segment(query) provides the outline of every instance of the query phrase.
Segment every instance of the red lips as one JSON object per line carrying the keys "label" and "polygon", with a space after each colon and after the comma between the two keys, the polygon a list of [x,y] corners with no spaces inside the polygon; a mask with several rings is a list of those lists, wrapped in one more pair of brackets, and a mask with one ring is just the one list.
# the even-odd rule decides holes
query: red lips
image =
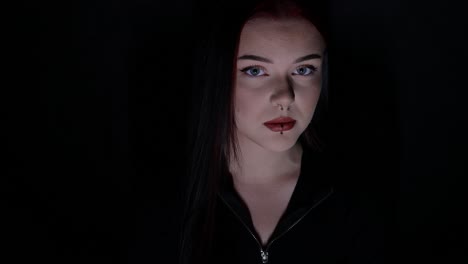
{"label": "red lips", "polygon": [[281,117],[265,122],[264,125],[274,132],[278,132],[287,131],[293,128],[296,122],[297,121],[289,117]]}

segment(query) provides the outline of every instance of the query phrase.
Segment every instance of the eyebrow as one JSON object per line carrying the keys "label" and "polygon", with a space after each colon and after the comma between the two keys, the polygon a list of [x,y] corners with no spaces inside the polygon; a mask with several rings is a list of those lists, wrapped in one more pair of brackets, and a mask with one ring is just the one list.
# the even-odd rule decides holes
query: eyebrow
{"label": "eyebrow", "polygon": [[[273,63],[273,61],[267,58],[255,55],[247,54],[242,56],[241,56],[237,59],[240,60],[254,60],[269,63]],[[304,61],[314,59],[318,59],[322,57],[318,54],[310,54],[305,56],[304,56],[297,59],[293,62],[296,63],[302,62]]]}
{"label": "eyebrow", "polygon": [[268,63],[273,63],[273,61],[270,61],[272,60],[259,56],[255,55],[251,55],[247,54],[249,55],[244,55],[238,58],[238,60],[253,60],[260,61]]}
{"label": "eyebrow", "polygon": [[319,59],[322,57],[318,54],[310,54],[305,56],[304,56],[297,59],[295,62],[296,63],[302,62],[308,60],[315,59]]}

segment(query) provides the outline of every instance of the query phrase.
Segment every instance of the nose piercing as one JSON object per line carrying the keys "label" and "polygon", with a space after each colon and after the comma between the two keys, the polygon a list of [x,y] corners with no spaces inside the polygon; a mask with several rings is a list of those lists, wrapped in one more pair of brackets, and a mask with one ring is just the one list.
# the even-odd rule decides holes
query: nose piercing
{"label": "nose piercing", "polygon": [[[283,109],[284,109],[282,105],[278,105],[280,106],[280,110],[283,111]],[[288,112],[290,110],[290,106],[288,106],[287,109]]]}

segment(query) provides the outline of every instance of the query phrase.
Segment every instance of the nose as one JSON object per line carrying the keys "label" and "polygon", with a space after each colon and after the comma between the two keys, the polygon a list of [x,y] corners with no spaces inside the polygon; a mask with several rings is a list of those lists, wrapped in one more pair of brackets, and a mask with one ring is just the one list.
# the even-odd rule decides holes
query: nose
{"label": "nose", "polygon": [[286,80],[278,81],[276,82],[274,92],[271,97],[271,101],[274,107],[279,107],[281,111],[282,110],[288,110],[290,109],[290,105],[294,102],[295,98],[295,95],[292,83],[290,79],[286,77]]}

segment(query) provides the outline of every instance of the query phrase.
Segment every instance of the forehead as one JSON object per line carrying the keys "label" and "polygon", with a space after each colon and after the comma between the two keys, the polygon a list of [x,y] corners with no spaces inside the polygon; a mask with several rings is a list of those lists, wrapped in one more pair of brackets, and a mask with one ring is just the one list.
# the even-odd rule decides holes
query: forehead
{"label": "forehead", "polygon": [[263,18],[257,18],[247,22],[244,26],[240,35],[239,50],[239,54],[248,53],[262,54],[266,56],[282,55],[285,52],[292,55],[296,53],[302,56],[304,52],[322,52],[325,46],[323,39],[321,35],[312,23],[307,20],[299,18],[285,18],[281,19]]}

